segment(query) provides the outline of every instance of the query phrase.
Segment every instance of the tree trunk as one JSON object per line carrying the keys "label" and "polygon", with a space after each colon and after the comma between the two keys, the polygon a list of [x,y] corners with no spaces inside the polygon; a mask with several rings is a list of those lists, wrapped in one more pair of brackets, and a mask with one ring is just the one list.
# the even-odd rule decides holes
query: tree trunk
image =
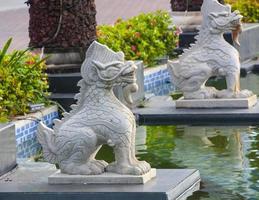
{"label": "tree trunk", "polygon": [[[203,2],[203,0],[171,0],[171,7],[172,11],[200,11],[201,6]],[[219,0],[220,3],[224,3],[224,0]]]}
{"label": "tree trunk", "polygon": [[68,49],[71,48],[81,48],[86,49],[90,45],[92,41],[96,39],[96,9],[95,5],[94,0],[28,0],[27,4],[30,4],[29,12],[30,16],[29,29],[29,33],[30,41],[29,46],[39,48],[43,47],[48,48]]}

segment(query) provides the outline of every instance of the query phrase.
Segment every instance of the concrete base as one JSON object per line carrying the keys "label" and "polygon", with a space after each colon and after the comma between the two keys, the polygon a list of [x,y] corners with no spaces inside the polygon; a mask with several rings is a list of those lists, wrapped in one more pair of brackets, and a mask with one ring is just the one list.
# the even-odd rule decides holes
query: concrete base
{"label": "concrete base", "polygon": [[255,95],[252,96],[247,98],[233,99],[190,99],[186,100],[183,98],[181,98],[175,102],[176,108],[249,108],[253,106],[257,103],[257,96]]}
{"label": "concrete base", "polygon": [[81,184],[65,185],[52,185],[48,184],[48,177],[56,171],[54,165],[43,163],[26,162],[19,165],[19,167],[15,171],[0,178],[0,200],[27,200],[31,199],[44,200],[69,200],[73,199],[82,200],[99,200],[103,199],[108,200],[160,200],[184,200],[189,196],[191,196],[193,192],[199,190],[200,186],[200,175],[198,170],[192,169],[157,169],[157,176],[143,185],[127,184],[120,184],[98,185],[94,184],[86,185]]}
{"label": "concrete base", "polygon": [[190,109],[188,108],[176,109],[175,103],[170,96],[154,96],[149,99],[146,103],[144,108],[136,108],[132,110],[135,115],[137,120],[138,125],[177,125],[181,124],[188,125],[247,125],[259,125],[259,102],[255,105],[249,109],[223,108],[219,109],[203,108],[205,109],[196,108]]}
{"label": "concrete base", "polygon": [[99,175],[72,175],[64,174],[60,173],[60,170],[48,177],[48,183],[51,184],[143,184],[147,182],[156,176],[156,169],[151,169],[149,172],[143,175],[139,176],[127,175],[123,175],[112,173],[106,173]]}
{"label": "concrete base", "polygon": [[13,169],[16,165],[16,143],[15,132],[15,128],[14,124],[1,124],[0,122],[0,176],[4,174]]}
{"label": "concrete base", "polygon": [[258,31],[259,33],[259,23],[247,23],[249,24],[244,24],[243,27],[242,33],[241,33],[239,38],[240,46],[236,45],[235,46],[239,52],[241,61],[242,61],[253,58],[258,57],[259,47],[259,36]]}
{"label": "concrete base", "polygon": [[202,18],[201,13],[200,11],[183,12],[179,11],[174,11],[170,13],[173,20],[174,25],[178,26],[176,27],[182,27],[180,28],[184,31],[197,31],[198,27],[200,27],[202,22]]}

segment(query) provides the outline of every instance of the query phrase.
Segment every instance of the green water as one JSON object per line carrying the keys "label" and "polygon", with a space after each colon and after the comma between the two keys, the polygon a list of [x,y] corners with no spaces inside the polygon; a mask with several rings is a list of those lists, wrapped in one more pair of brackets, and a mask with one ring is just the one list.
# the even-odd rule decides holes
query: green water
{"label": "green water", "polygon": [[[152,166],[158,168],[194,168],[200,170],[202,181],[201,191],[195,193],[189,200],[203,200],[207,199],[214,200],[226,200],[259,199],[259,129],[247,127],[203,127],[157,126],[155,127],[140,127],[138,131],[137,143],[136,147],[138,157],[151,163]],[[145,134],[146,142],[142,139]]]}
{"label": "green water", "polygon": [[[241,89],[247,89],[252,91],[256,94],[259,95],[259,74],[252,73],[240,78],[240,83]],[[221,78],[216,78],[218,79],[213,79],[209,80],[206,84],[208,86],[212,86],[218,89],[225,89],[226,87],[226,83],[225,79]]]}
{"label": "green water", "polygon": [[[243,200],[247,199],[252,200],[259,200],[259,128],[255,127],[200,127],[178,126],[152,126],[144,127],[137,128],[136,147],[137,157],[142,160],[146,160],[155,168],[167,168],[171,169],[180,168],[194,168],[200,170],[202,182],[200,191],[195,192],[193,196],[188,198],[188,200]],[[106,147],[101,150],[98,157],[103,158],[109,161],[113,160],[110,149]]]}

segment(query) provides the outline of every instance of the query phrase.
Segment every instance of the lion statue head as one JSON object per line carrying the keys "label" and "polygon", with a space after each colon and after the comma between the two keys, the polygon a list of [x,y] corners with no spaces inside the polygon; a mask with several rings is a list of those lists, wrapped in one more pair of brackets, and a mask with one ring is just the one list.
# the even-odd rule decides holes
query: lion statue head
{"label": "lion statue head", "polygon": [[242,30],[242,26],[241,19],[243,18],[239,11],[237,11],[231,12],[231,6],[229,5],[225,5],[221,4],[216,0],[204,0],[201,10],[203,17],[203,26],[205,26],[209,27],[211,33],[216,33],[214,34],[223,33],[227,31],[232,31],[233,33],[233,40],[238,44],[239,44],[238,40],[238,36],[239,34]]}
{"label": "lion statue head", "polygon": [[86,54],[86,58],[81,68],[81,74],[85,82],[89,85],[96,85],[96,87],[110,89],[117,85],[121,85],[123,88],[123,92],[125,100],[129,104],[133,104],[131,93],[136,92],[138,88],[136,81],[136,70],[137,68],[133,61],[125,61],[123,52],[115,52],[110,49],[106,46],[94,41],[90,46]]}

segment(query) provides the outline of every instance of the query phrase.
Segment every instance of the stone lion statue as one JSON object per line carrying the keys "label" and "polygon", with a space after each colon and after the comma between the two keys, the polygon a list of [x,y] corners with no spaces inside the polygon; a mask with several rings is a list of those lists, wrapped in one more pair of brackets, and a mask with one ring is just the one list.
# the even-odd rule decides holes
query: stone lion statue
{"label": "stone lion statue", "polygon": [[[104,171],[122,174],[141,175],[147,173],[151,168],[147,162],[138,160],[135,156],[135,140],[136,128],[135,119],[131,111],[116,98],[112,90],[115,85],[121,85],[124,89],[125,100],[132,104],[131,93],[137,90],[135,74],[136,67],[132,61],[124,61],[124,54],[121,52],[114,52],[107,47],[94,41],[90,46],[86,54],[86,58],[81,68],[81,74],[83,78],[78,84],[81,88],[79,94],[74,97],[78,100],[77,105],[73,105],[71,113],[66,113],[63,119],[55,121],[55,125],[53,129],[48,128],[42,123],[39,124],[38,131],[38,139],[43,148],[44,158],[51,163],[58,163],[61,169],[61,173],[83,175],[94,175],[103,173]],[[102,160],[96,160],[95,156],[103,144],[107,144],[114,148],[115,162],[109,164]]]}
{"label": "stone lion statue", "polygon": [[[252,91],[244,90],[240,91],[240,63],[238,51],[223,39],[223,33],[227,31],[233,31],[233,40],[238,44],[238,34],[241,30],[241,21],[242,17],[238,11],[231,12],[231,7],[228,5],[222,5],[216,0],[204,0],[201,10],[203,18],[203,22],[198,35],[196,43],[192,45],[190,49],[187,49],[179,59],[179,62],[168,62],[168,68],[171,73],[172,80],[177,87],[183,92],[185,99],[199,99],[222,98],[245,98],[253,95]],[[212,87],[205,87],[206,80],[213,76],[224,76],[226,79],[227,89],[219,91]]]}

